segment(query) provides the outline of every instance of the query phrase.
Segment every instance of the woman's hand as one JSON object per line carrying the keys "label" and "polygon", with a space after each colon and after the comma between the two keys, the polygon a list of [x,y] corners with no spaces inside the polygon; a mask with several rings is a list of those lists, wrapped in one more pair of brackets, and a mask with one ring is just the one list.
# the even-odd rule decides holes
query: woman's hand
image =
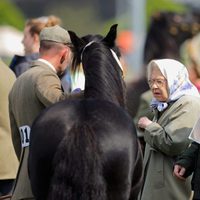
{"label": "woman's hand", "polygon": [[185,168],[177,164],[174,166],[174,168],[173,175],[182,180],[186,180],[186,178],[184,178],[184,173],[185,175],[186,169]]}
{"label": "woman's hand", "polygon": [[146,117],[141,117],[138,122],[138,124],[137,124],[139,128],[144,129],[149,125],[152,123],[154,123]]}

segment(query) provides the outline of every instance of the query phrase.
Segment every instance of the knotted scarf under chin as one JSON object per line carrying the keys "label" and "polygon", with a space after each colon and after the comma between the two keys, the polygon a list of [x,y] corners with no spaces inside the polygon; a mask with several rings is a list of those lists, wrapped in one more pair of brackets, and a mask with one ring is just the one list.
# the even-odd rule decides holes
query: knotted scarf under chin
{"label": "knotted scarf under chin", "polygon": [[156,109],[160,112],[161,112],[167,108],[168,107],[168,103],[164,102],[161,102],[154,100],[153,99],[150,106],[154,109]]}

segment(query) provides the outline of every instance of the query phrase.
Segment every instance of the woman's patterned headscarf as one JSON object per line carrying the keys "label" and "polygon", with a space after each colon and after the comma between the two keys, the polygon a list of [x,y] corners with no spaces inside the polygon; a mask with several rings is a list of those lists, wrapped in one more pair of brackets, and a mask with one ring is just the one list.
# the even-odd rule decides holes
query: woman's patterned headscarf
{"label": "woman's patterned headscarf", "polygon": [[169,96],[168,100],[165,102],[160,102],[154,98],[152,99],[151,103],[151,107],[156,108],[160,111],[162,111],[167,108],[168,104],[169,103],[174,101],[185,95],[199,96],[199,94],[197,88],[193,85],[189,79],[188,71],[184,65],[178,61],[171,59],[161,59],[157,60],[152,60],[148,66],[147,69],[147,74],[149,79],[152,69],[152,65],[155,63],[160,70],[163,76],[166,78],[168,86]]}

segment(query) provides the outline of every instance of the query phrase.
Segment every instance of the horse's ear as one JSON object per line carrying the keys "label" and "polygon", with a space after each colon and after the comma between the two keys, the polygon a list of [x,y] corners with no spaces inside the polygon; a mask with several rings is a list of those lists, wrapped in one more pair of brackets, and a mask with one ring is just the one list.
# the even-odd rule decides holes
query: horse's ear
{"label": "horse's ear", "polygon": [[70,36],[70,38],[75,49],[80,50],[84,45],[84,41],[75,34],[76,33],[72,31],[68,31],[68,32]]}
{"label": "horse's ear", "polygon": [[112,25],[109,31],[106,36],[103,40],[103,42],[104,42],[111,48],[115,46],[115,42],[117,35],[117,28],[118,24],[113,24],[115,25]]}

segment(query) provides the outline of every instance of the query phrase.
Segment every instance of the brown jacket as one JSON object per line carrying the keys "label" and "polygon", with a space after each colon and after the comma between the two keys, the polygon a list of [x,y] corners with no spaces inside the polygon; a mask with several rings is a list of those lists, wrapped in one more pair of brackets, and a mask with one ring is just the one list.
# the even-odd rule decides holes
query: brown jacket
{"label": "brown jacket", "polygon": [[12,200],[18,200],[23,199],[34,198],[31,191],[30,182],[28,176],[27,166],[27,162],[29,147],[29,138],[30,128],[34,120],[39,113],[47,107],[57,102],[71,97],[70,95],[66,94],[62,91],[60,80],[55,71],[41,61],[35,61],[30,69],[24,73],[20,76],[18,78],[13,87],[9,97],[10,107],[9,106],[11,122],[12,136],[14,145],[17,155],[20,160],[20,165],[18,173],[17,180],[12,198]]}

